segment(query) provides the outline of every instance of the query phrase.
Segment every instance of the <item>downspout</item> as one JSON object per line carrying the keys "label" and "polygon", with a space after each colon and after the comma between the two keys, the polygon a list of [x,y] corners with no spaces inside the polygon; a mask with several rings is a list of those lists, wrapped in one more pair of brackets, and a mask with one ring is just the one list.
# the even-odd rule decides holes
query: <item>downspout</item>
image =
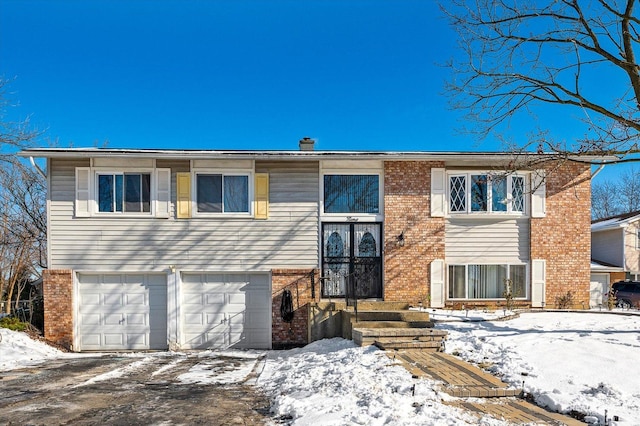
{"label": "downspout", "polygon": [[47,179],[47,177],[46,175],[38,165],[36,164],[34,159],[33,156],[30,156],[29,159],[31,163],[31,164],[43,178]]}
{"label": "downspout", "polygon": [[601,172],[605,166],[607,164],[600,164],[600,165],[596,171],[591,174],[591,179],[595,178],[595,176]]}

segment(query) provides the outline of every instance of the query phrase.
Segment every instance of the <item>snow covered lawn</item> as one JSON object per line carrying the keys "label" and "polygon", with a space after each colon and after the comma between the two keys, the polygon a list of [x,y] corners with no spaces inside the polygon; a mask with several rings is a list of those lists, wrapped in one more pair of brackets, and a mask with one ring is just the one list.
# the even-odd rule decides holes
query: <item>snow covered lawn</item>
{"label": "snow covered lawn", "polygon": [[620,418],[619,424],[640,425],[640,377],[637,366],[640,359],[640,316],[605,313],[568,313],[542,312],[538,313],[522,313],[520,317],[506,321],[492,321],[471,323],[461,322],[439,323],[438,328],[446,329],[449,333],[446,351],[473,362],[490,365],[489,369],[508,383],[519,386],[524,382],[525,391],[533,395],[538,404],[565,413],[573,410],[598,417],[602,423],[606,409],[610,420],[614,415]]}
{"label": "snow covered lawn", "polygon": [[[499,313],[431,311],[433,318],[443,321],[436,326],[449,332],[446,350],[472,362],[481,363],[505,381],[533,395],[537,402],[562,412],[579,411],[602,423],[606,409],[608,418],[619,416],[618,425],[640,425],[640,382],[636,366],[640,357],[640,315],[622,315],[606,313],[522,313],[519,317],[505,321],[468,322],[486,317],[495,318]],[[478,419],[445,403],[454,399],[434,391],[434,382],[426,379],[414,379],[407,371],[374,347],[357,348],[351,341],[336,338],[312,343],[306,347],[287,351],[268,351],[260,376],[254,384],[271,396],[273,416],[294,425],[311,425],[321,423],[325,425],[364,424],[371,425],[445,425],[478,424]],[[56,358],[76,355],[64,354],[22,334],[0,329],[3,339],[0,343],[0,372]],[[216,369],[216,356],[242,356],[238,351],[223,352],[207,351],[201,353],[202,365],[181,379],[193,383],[213,383],[211,378],[201,378]],[[240,383],[246,378],[260,353],[244,353],[248,360],[234,371],[225,372],[226,381]],[[485,425],[502,425],[501,421],[487,418],[479,421]]]}

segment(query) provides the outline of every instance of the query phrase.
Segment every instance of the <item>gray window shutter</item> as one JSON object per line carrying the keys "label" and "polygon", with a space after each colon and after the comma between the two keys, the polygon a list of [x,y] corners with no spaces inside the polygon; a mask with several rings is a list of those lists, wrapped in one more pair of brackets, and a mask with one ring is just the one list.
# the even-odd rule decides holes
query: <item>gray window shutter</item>
{"label": "gray window shutter", "polygon": [[430,306],[436,308],[444,307],[445,298],[444,267],[444,260],[438,259],[432,261],[430,268],[431,269],[430,286]]}
{"label": "gray window shutter", "polygon": [[546,187],[545,170],[535,170],[531,176],[531,189],[532,193],[531,202],[531,216],[535,218],[546,217]]}
{"label": "gray window shutter", "polygon": [[431,168],[431,217],[444,217],[446,209],[445,210],[446,202],[446,174],[444,168]]}
{"label": "gray window shutter", "polygon": [[170,189],[171,183],[171,169],[167,168],[159,168],[155,170],[156,178],[156,202],[155,217],[168,218],[170,215],[170,199],[171,193]]}
{"label": "gray window shutter", "polygon": [[532,307],[536,307],[543,308],[545,305],[545,299],[546,293],[545,289],[546,281],[546,260],[532,260],[532,274],[531,297],[531,303]]}
{"label": "gray window shutter", "polygon": [[75,171],[75,215],[77,217],[89,217],[91,214],[91,206],[92,202],[91,193],[91,169],[88,167],[77,167]]}

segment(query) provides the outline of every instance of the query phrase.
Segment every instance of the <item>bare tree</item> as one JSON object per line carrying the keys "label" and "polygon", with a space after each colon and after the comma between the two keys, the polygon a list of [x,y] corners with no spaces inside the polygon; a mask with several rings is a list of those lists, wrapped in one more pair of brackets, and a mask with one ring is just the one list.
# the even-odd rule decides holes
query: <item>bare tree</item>
{"label": "bare tree", "polygon": [[[42,270],[46,265],[46,213],[45,209],[46,185],[45,177],[16,157],[15,152],[19,149],[29,146],[39,133],[30,129],[28,119],[21,122],[12,122],[5,120],[6,107],[10,105],[7,99],[7,81],[0,78],[0,298],[6,298],[7,302],[19,299],[22,290],[28,281],[40,275]],[[11,309],[10,303],[6,303],[5,310],[8,314]]]}
{"label": "bare tree", "polygon": [[[616,156],[620,162],[637,160],[640,125],[640,70],[636,56],[640,33],[640,23],[635,0],[566,0],[546,1],[524,0],[450,0],[442,3],[442,8],[457,34],[461,51],[449,64],[453,71],[452,77],[446,86],[453,107],[466,111],[470,130],[482,138],[490,134],[501,135],[511,120],[524,114],[531,114],[539,127],[528,141],[512,147],[520,151],[555,152],[560,159],[571,156],[608,155]],[[540,110],[574,112],[579,119],[566,125],[575,128],[583,121],[583,137],[571,142],[559,141],[549,134],[547,125],[534,114]]]}
{"label": "bare tree", "polygon": [[621,200],[621,208],[623,212],[632,212],[640,210],[640,170],[634,167],[626,171],[620,175],[620,179],[619,192]]}
{"label": "bare tree", "polygon": [[620,204],[619,183],[607,180],[601,183],[593,183],[592,186],[591,198],[592,212],[592,219],[596,220],[614,216],[621,213]]}

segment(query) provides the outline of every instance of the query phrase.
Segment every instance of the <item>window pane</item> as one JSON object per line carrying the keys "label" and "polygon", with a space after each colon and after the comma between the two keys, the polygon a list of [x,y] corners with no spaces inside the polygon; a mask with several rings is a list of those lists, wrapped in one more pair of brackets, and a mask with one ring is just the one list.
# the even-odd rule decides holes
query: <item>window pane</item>
{"label": "window pane", "polygon": [[524,177],[520,176],[513,176],[512,179],[512,208],[511,206],[513,212],[524,212]]}
{"label": "window pane", "polygon": [[115,211],[119,212],[123,211],[123,175],[115,175]]}
{"label": "window pane", "polygon": [[150,198],[151,174],[142,174],[141,177],[142,183],[141,181],[142,189],[142,212],[150,212]]}
{"label": "window pane", "polygon": [[506,265],[468,265],[468,298],[472,299],[499,298],[503,298],[504,288],[504,284],[507,277],[507,269]]}
{"label": "window pane", "polygon": [[209,175],[199,174],[197,177],[197,206],[198,212],[213,212],[215,213],[222,212],[222,175]]}
{"label": "window pane", "polygon": [[379,213],[379,177],[376,175],[324,175],[324,213]]}
{"label": "window pane", "polygon": [[450,212],[466,212],[466,176],[451,176],[450,179]]}
{"label": "window pane", "polygon": [[449,298],[465,298],[465,265],[449,265]]}
{"label": "window pane", "polygon": [[507,180],[503,177],[494,177],[492,180],[492,212],[507,212]]}
{"label": "window pane", "polygon": [[224,212],[249,212],[248,191],[248,176],[224,176]]}
{"label": "window pane", "polygon": [[141,175],[137,174],[126,174],[124,178],[125,206],[125,212],[141,212]]}
{"label": "window pane", "polygon": [[510,265],[510,275],[512,296],[515,298],[526,298],[526,265]]}
{"label": "window pane", "polygon": [[488,207],[488,194],[487,190],[488,184],[487,179],[487,175],[471,175],[470,190],[471,194],[471,211],[478,212],[486,212]]}
{"label": "window pane", "polygon": [[98,206],[99,212],[113,212],[113,194],[114,190],[113,183],[113,175],[98,175]]}

